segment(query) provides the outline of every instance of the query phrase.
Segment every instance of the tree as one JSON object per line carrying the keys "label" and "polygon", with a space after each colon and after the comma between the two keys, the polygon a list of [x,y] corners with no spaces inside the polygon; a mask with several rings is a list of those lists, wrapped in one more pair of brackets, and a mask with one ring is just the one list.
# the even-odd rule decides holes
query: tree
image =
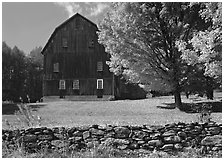
{"label": "tree", "polygon": [[43,63],[42,65],[43,60],[40,55],[41,47],[37,48],[37,47],[33,50],[29,56],[27,56],[17,47],[15,46],[12,50],[4,41],[2,44],[2,76],[3,84],[2,82],[3,90],[3,100],[11,100],[15,102],[19,102],[20,101],[20,97],[22,97],[24,101],[27,101],[27,96],[28,94],[32,102],[40,99],[42,96],[42,77]]}
{"label": "tree", "polygon": [[43,55],[41,54],[42,48],[40,45],[39,47],[35,47],[30,53],[28,56],[29,57],[33,60],[32,61],[42,67],[43,67]]}
{"label": "tree", "polygon": [[188,73],[188,67],[185,62],[182,61],[181,57],[181,53],[176,46],[176,41],[182,39],[187,39],[193,28],[200,26],[207,26],[197,13],[200,9],[200,5],[195,5],[191,8],[190,3],[172,3],[114,3],[111,10],[100,24],[99,27],[99,42],[105,46],[106,52],[110,53],[111,57],[110,61],[108,63],[111,71],[118,75],[121,74],[127,79],[133,82],[139,82],[150,85],[155,90],[165,90],[173,92],[175,99],[175,103],[178,108],[182,106],[180,93],[182,90],[184,80]]}
{"label": "tree", "polygon": [[40,99],[42,96],[42,92],[43,74],[43,56],[41,53],[42,47],[35,47],[30,53],[27,58],[27,74],[26,89],[28,94],[29,94],[31,101],[35,101],[40,100]]}
{"label": "tree", "polygon": [[[206,22],[210,22],[211,25],[203,31],[199,30],[195,30],[191,37],[192,38],[187,41],[183,41],[183,40],[177,42],[177,45],[179,49],[183,54],[182,55],[182,59],[186,61],[188,64],[193,66],[199,64],[205,65],[204,66],[204,72],[205,76],[208,76],[213,78],[217,81],[221,82],[222,68],[222,3],[220,2],[208,2],[206,3],[201,4],[204,5],[204,9],[201,9],[200,14],[200,15]],[[191,6],[197,5],[197,3],[192,3]]]}

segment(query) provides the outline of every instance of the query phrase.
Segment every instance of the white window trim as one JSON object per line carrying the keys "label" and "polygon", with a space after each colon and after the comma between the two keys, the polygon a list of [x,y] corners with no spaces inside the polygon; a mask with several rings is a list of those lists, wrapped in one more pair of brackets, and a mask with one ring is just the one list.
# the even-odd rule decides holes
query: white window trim
{"label": "white window trim", "polygon": [[[97,79],[97,89],[103,89],[103,83],[103,79]],[[99,81],[101,81],[102,83],[102,88],[99,88]]]}
{"label": "white window trim", "polygon": [[62,90],[62,89],[66,89],[66,81],[64,80],[60,80],[59,83],[59,89]]}
{"label": "white window trim", "polygon": [[[76,80],[73,80],[73,88],[75,90],[79,90],[80,88],[80,81],[78,79],[74,79]],[[75,84],[74,86],[75,83],[78,83],[78,88],[75,88]]]}

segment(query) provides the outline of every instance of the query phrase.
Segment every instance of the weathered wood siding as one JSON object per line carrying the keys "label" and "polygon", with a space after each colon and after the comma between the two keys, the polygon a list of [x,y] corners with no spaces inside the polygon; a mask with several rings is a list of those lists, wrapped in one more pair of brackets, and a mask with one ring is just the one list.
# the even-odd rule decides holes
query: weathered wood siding
{"label": "weathered wood siding", "polygon": [[[45,72],[43,88],[45,96],[52,95],[59,95],[59,80],[61,79],[66,80],[66,86],[65,95],[96,95],[96,88],[97,78],[104,79],[104,86],[103,93],[107,95],[112,95],[112,73],[109,72],[109,68],[106,64],[106,60],[109,60],[109,58],[105,51],[104,47],[98,43],[98,37],[96,33],[97,27],[81,16],[77,15],[70,20],[66,23],[60,26],[53,35],[48,45],[44,51],[44,74]],[[80,88],[78,92],[72,88],[74,78],[79,80]],[[97,70],[97,62],[102,60],[103,64],[103,70],[101,74]],[[59,72],[54,74],[53,70],[54,63],[59,63]],[[67,39],[67,47],[63,47],[63,39]],[[91,47],[91,41],[95,44]]]}

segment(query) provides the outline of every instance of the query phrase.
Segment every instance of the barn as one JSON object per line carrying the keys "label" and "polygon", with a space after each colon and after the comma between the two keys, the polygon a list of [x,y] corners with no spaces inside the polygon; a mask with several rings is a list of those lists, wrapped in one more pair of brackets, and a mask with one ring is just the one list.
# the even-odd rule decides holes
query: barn
{"label": "barn", "polygon": [[44,65],[43,88],[43,94],[44,100],[59,98],[63,98],[73,100],[79,100],[83,99],[87,100],[94,99],[107,99],[112,96],[118,99],[131,98],[144,98],[146,94],[137,84],[130,84],[126,85],[124,81],[109,71],[109,66],[105,63],[110,59],[110,55],[105,52],[104,46],[98,43],[97,31],[98,31],[97,25],[92,22],[83,16],[77,13],[57,27],[51,35],[46,44],[42,50],[42,54],[44,55]]}

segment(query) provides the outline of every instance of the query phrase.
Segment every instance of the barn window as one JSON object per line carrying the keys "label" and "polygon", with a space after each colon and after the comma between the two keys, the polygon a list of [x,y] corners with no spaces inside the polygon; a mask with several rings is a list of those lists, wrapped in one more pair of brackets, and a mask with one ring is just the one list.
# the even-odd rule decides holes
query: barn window
{"label": "barn window", "polygon": [[97,71],[103,71],[103,62],[102,61],[98,61],[97,64]]}
{"label": "barn window", "polygon": [[59,88],[60,90],[64,90],[66,88],[65,85],[65,80],[60,80],[59,83]]}
{"label": "barn window", "polygon": [[93,48],[94,46],[94,41],[95,40],[91,39],[89,41],[89,48]]}
{"label": "barn window", "polygon": [[59,63],[54,63],[53,66],[53,72],[59,72]]}
{"label": "barn window", "polygon": [[62,46],[64,47],[68,47],[68,43],[66,38],[62,38]]}
{"label": "barn window", "polygon": [[97,79],[97,89],[103,89],[103,79]]}
{"label": "barn window", "polygon": [[73,80],[73,89],[78,90],[79,88],[79,80]]}

